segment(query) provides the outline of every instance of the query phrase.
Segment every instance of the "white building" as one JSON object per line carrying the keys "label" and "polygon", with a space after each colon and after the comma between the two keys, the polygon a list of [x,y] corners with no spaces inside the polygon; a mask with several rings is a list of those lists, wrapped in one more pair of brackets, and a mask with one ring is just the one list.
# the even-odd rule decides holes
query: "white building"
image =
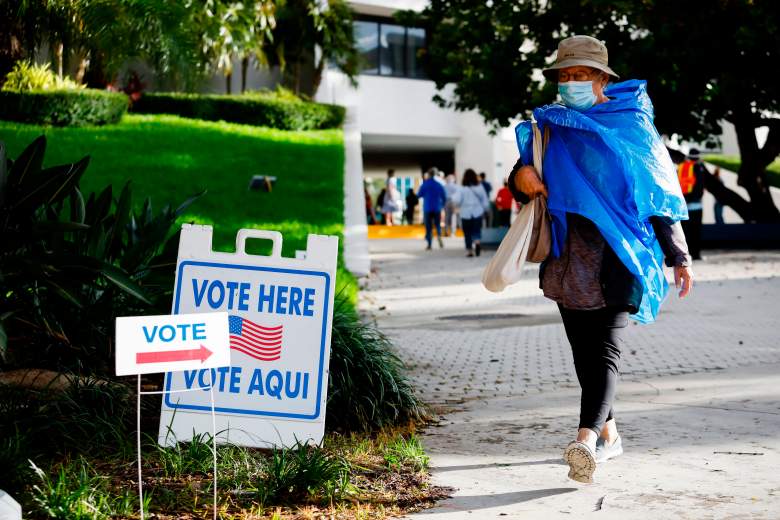
{"label": "white building", "polygon": [[432,99],[437,93],[433,81],[427,79],[417,59],[417,50],[425,45],[424,29],[399,26],[391,17],[398,9],[421,9],[427,4],[425,0],[364,0],[350,3],[355,13],[355,31],[357,43],[366,66],[360,75],[357,88],[352,88],[344,75],[333,69],[326,71],[316,96],[317,101],[346,105],[359,131],[363,163],[362,172],[367,178],[384,179],[388,169],[393,169],[402,180],[401,187],[407,187],[419,179],[423,171],[433,165],[446,173],[454,172],[459,177],[466,168],[486,173],[488,180],[497,187],[517,158],[514,136],[509,132],[500,132],[493,137],[477,112],[460,112],[439,107]]}
{"label": "white building", "polygon": [[358,79],[358,87],[352,87],[345,75],[334,69],[326,70],[314,99],[322,102],[339,104],[347,107],[347,121],[345,125],[345,143],[347,147],[346,184],[345,252],[347,264],[355,273],[369,272],[366,238],[366,217],[364,207],[364,180],[368,182],[372,196],[376,196],[386,177],[387,170],[394,169],[401,194],[419,185],[422,173],[430,167],[436,167],[446,173],[455,173],[459,181],[467,167],[484,174],[493,186],[492,198],[518,156],[512,130],[498,132],[494,137],[477,112],[459,112],[439,107],[433,100],[437,92],[434,82],[427,78],[417,59],[417,50],[425,45],[425,31],[420,28],[399,26],[392,16],[397,10],[408,9],[420,10],[426,6],[426,0],[363,0],[350,3],[355,13],[355,35],[365,66]]}

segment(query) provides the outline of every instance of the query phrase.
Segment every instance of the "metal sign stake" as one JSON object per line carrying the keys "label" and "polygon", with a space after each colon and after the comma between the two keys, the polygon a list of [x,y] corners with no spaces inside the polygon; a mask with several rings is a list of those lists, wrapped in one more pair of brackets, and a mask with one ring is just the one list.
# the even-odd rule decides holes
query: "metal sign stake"
{"label": "metal sign stake", "polygon": [[141,374],[137,375],[137,415],[136,419],[137,433],[137,454],[138,476],[138,488],[140,512],[140,519],[145,520],[143,496],[141,442],[141,396],[144,395],[180,393],[208,389],[210,393],[211,403],[212,427],[213,480],[213,519],[217,520],[217,513],[218,493],[217,484],[218,480],[217,475],[216,420],[215,407],[213,387],[214,387],[213,373],[209,372],[210,376],[209,385],[206,387],[200,387],[188,389],[149,391],[145,392],[141,391]]}

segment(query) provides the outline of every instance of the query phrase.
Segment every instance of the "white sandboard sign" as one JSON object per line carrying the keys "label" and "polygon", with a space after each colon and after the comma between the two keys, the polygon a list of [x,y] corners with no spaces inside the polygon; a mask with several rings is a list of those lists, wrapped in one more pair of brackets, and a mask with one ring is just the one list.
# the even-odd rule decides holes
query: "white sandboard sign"
{"label": "white sandboard sign", "polygon": [[[338,248],[338,237],[309,235],[305,254],[300,258],[281,257],[282,235],[277,232],[242,229],[236,237],[236,253],[212,252],[212,230],[211,226],[183,225],[180,240],[172,314],[227,312],[230,337],[230,366],[166,373],[163,391],[209,388],[213,381],[218,441],[257,447],[289,446],[299,442],[320,443],[324,433],[332,318]],[[194,434],[212,432],[210,392],[196,390],[163,395],[159,439],[161,445],[191,439]],[[245,253],[246,238],[268,239],[274,242],[271,257]]]}

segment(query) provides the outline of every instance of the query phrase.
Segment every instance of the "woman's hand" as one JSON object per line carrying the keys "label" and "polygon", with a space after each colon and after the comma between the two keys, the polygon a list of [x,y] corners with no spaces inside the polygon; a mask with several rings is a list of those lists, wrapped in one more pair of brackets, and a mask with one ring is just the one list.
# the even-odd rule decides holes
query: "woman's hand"
{"label": "woman's hand", "polygon": [[691,268],[686,266],[675,266],[674,271],[675,285],[677,289],[680,289],[678,295],[681,298],[686,297],[690,292],[693,286],[693,274]]}
{"label": "woman's hand", "polygon": [[547,197],[548,193],[544,184],[541,180],[539,174],[533,166],[527,165],[521,167],[517,172],[515,176],[515,187],[520,191],[527,195],[532,200],[537,196],[541,194]]}

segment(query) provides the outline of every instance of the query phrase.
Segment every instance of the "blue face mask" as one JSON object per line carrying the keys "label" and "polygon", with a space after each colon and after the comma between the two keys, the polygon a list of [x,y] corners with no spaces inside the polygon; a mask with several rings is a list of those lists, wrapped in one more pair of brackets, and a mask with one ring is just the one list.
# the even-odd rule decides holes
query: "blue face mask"
{"label": "blue face mask", "polygon": [[597,100],[596,96],[593,92],[592,81],[570,81],[563,83],[558,83],[558,89],[559,93],[565,105],[570,108],[580,111],[587,110],[593,106]]}

